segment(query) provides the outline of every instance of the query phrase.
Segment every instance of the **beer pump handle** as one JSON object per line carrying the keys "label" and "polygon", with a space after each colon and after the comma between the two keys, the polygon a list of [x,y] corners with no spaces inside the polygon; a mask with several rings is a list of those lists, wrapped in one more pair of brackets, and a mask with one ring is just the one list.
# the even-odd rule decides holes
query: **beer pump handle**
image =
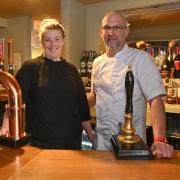
{"label": "beer pump handle", "polygon": [[134,113],[133,112],[132,98],[133,94],[134,82],[134,76],[131,69],[131,65],[128,65],[128,70],[126,74],[125,80],[126,96],[126,102],[125,113],[130,114]]}

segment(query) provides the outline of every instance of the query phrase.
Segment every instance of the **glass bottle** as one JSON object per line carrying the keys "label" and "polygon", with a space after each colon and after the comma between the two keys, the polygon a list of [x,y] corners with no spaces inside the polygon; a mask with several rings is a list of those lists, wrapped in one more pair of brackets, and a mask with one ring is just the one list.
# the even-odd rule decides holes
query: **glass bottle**
{"label": "glass bottle", "polygon": [[177,104],[180,104],[180,87],[178,87],[177,90]]}
{"label": "glass bottle", "polygon": [[93,59],[94,61],[93,56],[93,51],[91,50],[90,49],[88,58],[87,63],[87,70],[89,75],[88,76],[92,75],[91,74],[93,63]]}
{"label": "glass bottle", "polygon": [[173,68],[174,68],[174,64],[173,53],[173,49],[171,48],[169,48],[169,59],[170,69]]}
{"label": "glass bottle", "polygon": [[163,61],[161,67],[161,76],[162,78],[169,77],[170,77],[170,64],[168,58],[168,53],[165,49],[164,54],[164,56]]}
{"label": "glass bottle", "polygon": [[13,73],[14,70],[13,65],[13,41],[14,40],[10,39],[8,41],[8,72],[13,75],[14,71]]}
{"label": "glass bottle", "polygon": [[175,78],[180,78],[180,47],[177,47],[176,50],[176,57],[175,55],[174,60],[175,74]]}
{"label": "glass bottle", "polygon": [[163,52],[161,48],[162,47],[158,47],[153,51],[155,52],[154,61],[156,67],[159,72],[161,72],[162,60],[163,62],[164,57]]}
{"label": "glass bottle", "polygon": [[4,70],[4,38],[1,38],[0,41],[0,70]]}
{"label": "glass bottle", "polygon": [[174,76],[174,68],[171,68],[170,77],[170,82],[168,87],[167,88],[167,94],[166,103],[171,104],[176,104],[176,99],[177,97],[176,92],[176,88]]}
{"label": "glass bottle", "polygon": [[89,92],[90,92],[91,86],[91,75],[93,63],[93,52],[91,49],[88,53],[87,66],[87,78],[88,78],[86,86],[86,91]]}
{"label": "glass bottle", "polygon": [[0,58],[0,70],[4,71],[3,59]]}
{"label": "glass bottle", "polygon": [[80,62],[80,71],[81,77],[86,77],[87,75],[87,55],[86,51],[83,51],[82,56]]}

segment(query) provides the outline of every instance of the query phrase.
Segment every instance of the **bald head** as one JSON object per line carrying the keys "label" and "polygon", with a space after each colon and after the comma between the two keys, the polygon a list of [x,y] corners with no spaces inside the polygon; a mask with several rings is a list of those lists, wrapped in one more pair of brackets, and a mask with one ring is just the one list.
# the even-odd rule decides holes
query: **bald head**
{"label": "bald head", "polygon": [[111,11],[105,15],[103,19],[102,20],[102,26],[107,25],[105,24],[107,21],[111,21],[111,19],[115,20],[116,21],[120,23],[118,24],[121,24],[123,26],[128,26],[129,25],[125,17],[122,13],[121,11],[115,10],[116,11]]}
{"label": "bald head", "polygon": [[124,15],[119,11],[112,11],[108,13],[107,13],[104,18],[103,17],[102,24],[100,30],[101,37],[104,43],[105,43],[107,55],[110,57],[114,56],[117,52],[121,51],[122,49],[125,45],[125,41],[128,36],[129,31],[128,24]]}

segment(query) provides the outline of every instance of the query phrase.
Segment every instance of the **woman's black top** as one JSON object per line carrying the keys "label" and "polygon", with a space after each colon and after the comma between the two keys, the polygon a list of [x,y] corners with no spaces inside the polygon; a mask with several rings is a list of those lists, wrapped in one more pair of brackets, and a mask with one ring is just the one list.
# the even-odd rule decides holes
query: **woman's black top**
{"label": "woman's black top", "polygon": [[90,114],[84,86],[80,76],[75,66],[67,62],[63,59],[57,62],[53,61],[42,56],[35,59],[26,61],[16,75],[16,79],[17,79],[20,85],[22,92],[23,100],[26,105],[26,131],[31,133],[32,137],[31,142],[32,146],[36,146],[41,148],[60,149],[81,149],[81,143],[82,127],[81,122],[85,121],[90,119]]}

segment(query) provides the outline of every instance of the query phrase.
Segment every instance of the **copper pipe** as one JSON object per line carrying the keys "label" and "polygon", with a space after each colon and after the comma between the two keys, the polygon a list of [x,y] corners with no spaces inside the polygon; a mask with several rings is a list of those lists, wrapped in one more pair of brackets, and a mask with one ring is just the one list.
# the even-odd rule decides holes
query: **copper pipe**
{"label": "copper pipe", "polygon": [[8,103],[6,106],[6,111],[8,112],[9,118],[9,133],[7,136],[7,137],[12,138],[16,140],[20,139],[20,138],[25,136],[24,129],[24,115],[23,115],[25,107],[22,103],[22,99],[21,90],[19,85],[15,77],[8,73],[4,71],[0,71],[0,83],[7,89],[8,97]]}

